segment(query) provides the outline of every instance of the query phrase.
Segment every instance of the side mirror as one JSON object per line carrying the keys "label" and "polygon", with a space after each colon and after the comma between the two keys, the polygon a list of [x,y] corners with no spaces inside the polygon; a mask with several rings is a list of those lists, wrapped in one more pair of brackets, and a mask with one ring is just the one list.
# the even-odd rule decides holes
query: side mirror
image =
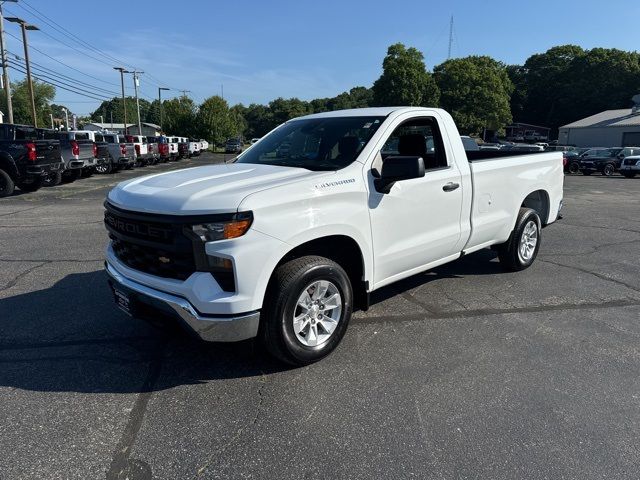
{"label": "side mirror", "polygon": [[392,186],[398,181],[424,177],[425,173],[425,168],[423,158],[414,156],[393,156],[385,159],[382,166],[380,177],[374,180],[374,184],[377,191],[381,193],[388,194]]}

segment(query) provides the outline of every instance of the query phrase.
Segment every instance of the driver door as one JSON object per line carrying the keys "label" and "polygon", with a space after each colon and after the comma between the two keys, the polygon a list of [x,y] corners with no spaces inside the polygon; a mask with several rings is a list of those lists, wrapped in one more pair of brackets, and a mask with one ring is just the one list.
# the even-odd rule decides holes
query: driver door
{"label": "driver door", "polygon": [[[385,139],[373,168],[369,173],[369,206],[375,264],[374,273],[374,289],[383,285],[426,269],[429,265],[452,256],[458,255],[462,247],[461,234],[461,218],[463,199],[461,174],[454,161],[447,156],[437,119],[433,117],[418,116],[403,122]],[[395,182],[388,194],[377,192],[373,180],[379,174],[375,164],[388,156],[422,156],[425,163],[425,177]],[[422,137],[425,143],[415,142]]]}

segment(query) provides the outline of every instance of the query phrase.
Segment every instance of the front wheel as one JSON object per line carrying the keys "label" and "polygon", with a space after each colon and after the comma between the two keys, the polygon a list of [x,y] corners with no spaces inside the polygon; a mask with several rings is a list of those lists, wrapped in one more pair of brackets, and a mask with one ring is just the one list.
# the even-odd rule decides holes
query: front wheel
{"label": "front wheel", "polygon": [[43,186],[46,187],[51,187],[59,185],[62,181],[62,173],[59,171],[55,171],[57,172],[52,172],[47,175],[43,180]]}
{"label": "front wheel", "polygon": [[345,333],[352,314],[353,296],[351,283],[347,274],[341,266],[329,259],[317,256],[306,256],[289,261],[276,269],[266,293],[260,327],[260,339],[268,351],[277,358],[287,363],[299,366],[311,364],[325,357],[337,347]]}
{"label": "front wheel", "polygon": [[580,173],[580,167],[578,162],[571,162],[569,165],[568,169],[569,173],[573,174],[577,174]]}
{"label": "front wheel", "polygon": [[96,166],[95,168],[97,173],[102,174],[107,174],[111,172],[113,168],[111,161],[107,161]]}
{"label": "front wheel", "polygon": [[528,268],[534,261],[538,253],[541,242],[541,219],[535,210],[528,208],[521,208],[519,212],[515,227],[511,235],[508,240],[497,248],[500,262],[506,271],[519,271]]}
{"label": "front wheel", "polygon": [[611,164],[606,164],[603,169],[602,171],[602,175],[607,176],[612,176],[615,172],[615,165]]}

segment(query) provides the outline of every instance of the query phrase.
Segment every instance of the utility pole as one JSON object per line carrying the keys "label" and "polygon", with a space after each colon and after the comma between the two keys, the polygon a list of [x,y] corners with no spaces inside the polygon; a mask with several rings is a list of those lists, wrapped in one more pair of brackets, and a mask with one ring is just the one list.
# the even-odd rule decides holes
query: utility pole
{"label": "utility pole", "polygon": [[29,24],[25,21],[17,17],[6,17],[9,22],[20,24],[22,32],[24,50],[27,76],[27,80],[31,103],[31,110],[34,127],[37,127],[37,121],[33,86],[31,74],[29,57],[27,36],[26,31],[29,30],[40,30],[37,26]]}
{"label": "utility pole", "polygon": [[159,87],[158,90],[159,109],[160,125],[161,131],[163,131],[162,127],[163,119],[163,109],[161,97],[161,91],[165,90],[166,91],[170,90],[169,88],[165,87]]}
{"label": "utility pole", "polygon": [[126,71],[125,69],[124,73],[129,73],[133,74],[134,86],[135,96],[137,109],[138,121],[138,135],[142,135],[141,122],[140,113],[139,100],[138,93],[139,79],[138,75],[144,73],[143,71],[139,71],[135,70],[131,71]]}
{"label": "utility pole", "polygon": [[54,126],[54,122],[53,115],[51,112],[50,114],[51,125],[52,131],[55,127]]}
{"label": "utility pole", "polygon": [[68,110],[66,108],[62,108],[65,114],[66,124],[66,131],[69,131],[69,125]]}
{"label": "utility pole", "polygon": [[[11,92],[9,74],[5,48],[4,47],[4,23],[3,18],[2,5],[4,2],[0,1],[0,45],[1,59],[3,71],[3,82],[6,95],[8,115],[9,123],[14,124],[13,115],[13,110]],[[17,0],[6,0],[4,1],[17,2]]]}
{"label": "utility pole", "polygon": [[127,122],[126,101],[125,97],[124,80],[124,74],[126,70],[122,67],[113,67],[114,69],[119,71],[120,72],[121,80],[122,98],[124,117],[124,132],[126,135],[127,131]]}
{"label": "utility pole", "polygon": [[181,95],[186,97],[187,95],[185,94],[190,93],[192,92],[188,90],[179,90],[181,91],[183,95]]}
{"label": "utility pole", "polygon": [[448,55],[447,59],[449,60],[451,58],[453,41],[453,36],[454,18],[452,14],[450,21],[449,41],[448,50]]}

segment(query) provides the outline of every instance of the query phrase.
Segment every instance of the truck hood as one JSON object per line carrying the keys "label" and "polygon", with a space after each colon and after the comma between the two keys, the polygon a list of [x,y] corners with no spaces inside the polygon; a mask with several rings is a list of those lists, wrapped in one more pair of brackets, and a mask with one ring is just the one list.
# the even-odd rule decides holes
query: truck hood
{"label": "truck hood", "polygon": [[118,184],[108,195],[108,201],[115,206],[128,210],[143,212],[179,215],[221,213],[236,211],[242,200],[247,196],[255,192],[282,185],[290,182],[325,174],[327,172],[316,172],[298,168],[252,164],[233,163],[198,167],[140,177]]}

